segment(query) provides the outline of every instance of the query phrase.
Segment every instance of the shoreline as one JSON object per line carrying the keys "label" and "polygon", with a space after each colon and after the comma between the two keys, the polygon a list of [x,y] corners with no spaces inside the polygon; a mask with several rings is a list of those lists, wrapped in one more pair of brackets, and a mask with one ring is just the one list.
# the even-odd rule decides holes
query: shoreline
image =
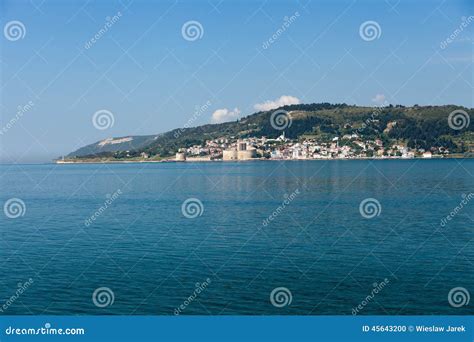
{"label": "shoreline", "polygon": [[376,158],[372,157],[360,158],[334,158],[302,159],[278,159],[256,158],[241,160],[225,160],[219,159],[213,160],[207,159],[197,160],[199,159],[179,161],[171,159],[157,160],[86,160],[82,161],[62,160],[54,160],[53,164],[71,165],[72,164],[125,164],[156,163],[184,163],[182,164],[191,163],[216,163],[220,162],[224,163],[241,162],[257,162],[261,161],[276,162],[286,161],[290,162],[301,161],[353,161],[368,160],[372,161],[395,160],[439,160],[446,159],[444,160],[461,159],[474,159],[474,157],[455,155],[453,156],[445,156],[426,158],[421,157],[409,158],[394,157],[384,158]]}

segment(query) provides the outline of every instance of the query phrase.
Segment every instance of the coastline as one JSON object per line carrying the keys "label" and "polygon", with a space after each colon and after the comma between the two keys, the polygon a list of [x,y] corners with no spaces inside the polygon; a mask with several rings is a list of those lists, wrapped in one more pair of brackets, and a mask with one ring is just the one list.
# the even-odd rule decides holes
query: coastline
{"label": "coastline", "polygon": [[449,155],[447,156],[434,156],[430,158],[417,157],[411,158],[394,157],[380,158],[373,157],[355,158],[325,158],[303,159],[294,159],[290,158],[286,159],[258,158],[254,158],[242,160],[230,160],[216,159],[212,160],[207,158],[203,159],[195,159],[182,161],[178,161],[174,159],[150,160],[142,159],[144,160],[96,160],[92,159],[86,160],[53,160],[54,164],[70,165],[73,164],[127,164],[150,163],[208,163],[221,162],[225,163],[238,162],[256,162],[260,161],[277,162],[286,161],[290,162],[299,161],[351,161],[358,160],[356,161],[365,160],[377,161],[388,160],[430,160],[453,159],[474,159],[474,156],[464,155]]}

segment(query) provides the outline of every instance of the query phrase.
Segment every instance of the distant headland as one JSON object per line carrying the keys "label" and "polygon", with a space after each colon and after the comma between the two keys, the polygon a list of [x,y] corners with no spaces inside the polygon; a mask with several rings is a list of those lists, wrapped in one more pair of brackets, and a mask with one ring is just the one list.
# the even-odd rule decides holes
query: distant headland
{"label": "distant headland", "polygon": [[353,159],[471,158],[474,154],[474,134],[470,120],[474,113],[473,109],[453,105],[437,106],[420,106],[384,105],[372,107],[365,107],[342,104],[319,103],[284,106],[270,111],[258,112],[233,122],[181,128],[157,135],[110,138],[83,147],[54,161],[60,163],[132,162],[162,162],[177,161],[181,162],[259,160],[318,160]]}

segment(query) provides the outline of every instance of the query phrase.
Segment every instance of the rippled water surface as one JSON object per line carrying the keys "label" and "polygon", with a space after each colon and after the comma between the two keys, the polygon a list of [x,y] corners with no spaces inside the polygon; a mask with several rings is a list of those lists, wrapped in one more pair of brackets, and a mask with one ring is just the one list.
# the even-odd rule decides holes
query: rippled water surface
{"label": "rippled water surface", "polygon": [[[474,314],[473,304],[456,308],[448,304],[448,292],[455,287],[464,287],[474,296],[474,197],[459,209],[464,196],[474,192],[474,160],[394,160],[390,161],[327,161],[277,162],[74,165],[0,165],[1,206],[10,198],[20,198],[25,204],[24,215],[17,218],[0,217],[0,307],[4,314],[173,314],[179,309],[180,314],[350,314],[360,304],[359,314]],[[95,305],[91,295],[101,286],[113,291],[114,303],[105,307]],[[286,287],[292,303],[281,307],[271,305],[270,294],[276,287]],[[360,203],[367,198],[376,199],[374,218],[365,218],[360,211]],[[183,216],[182,205],[189,198],[198,199],[203,205],[189,208],[188,216],[198,213],[194,219]],[[31,278],[33,282],[20,295],[16,289]],[[441,221],[457,207],[457,213],[448,221]]]}

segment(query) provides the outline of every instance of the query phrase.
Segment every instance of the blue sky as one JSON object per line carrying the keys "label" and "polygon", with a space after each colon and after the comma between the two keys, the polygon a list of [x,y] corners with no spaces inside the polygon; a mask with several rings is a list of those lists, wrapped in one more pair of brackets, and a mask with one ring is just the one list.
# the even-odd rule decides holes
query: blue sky
{"label": "blue sky", "polygon": [[[22,22],[24,30],[22,38],[14,40],[2,29],[0,58],[1,74],[1,163],[47,161],[87,144],[113,136],[153,134],[184,126],[191,118],[193,126],[208,123],[218,120],[225,120],[253,113],[267,101],[274,105],[289,102],[340,102],[372,106],[384,100],[398,104],[454,104],[473,107],[473,22],[468,17],[474,14],[474,6],[468,1],[295,1],[99,1],[7,1],[0,3],[1,25],[3,29],[12,21]],[[113,114],[114,125],[104,130],[96,129],[91,119],[98,110],[106,110]],[[198,39],[183,37],[182,28],[188,21],[197,21],[201,27]],[[360,26],[369,21],[377,23],[375,40],[360,34]],[[88,49],[86,45],[115,14],[116,20]],[[442,48],[442,44],[464,21],[468,25]],[[33,103],[19,116],[18,107]],[[291,24],[280,31],[287,17]],[[196,113],[196,106],[206,108]]]}

